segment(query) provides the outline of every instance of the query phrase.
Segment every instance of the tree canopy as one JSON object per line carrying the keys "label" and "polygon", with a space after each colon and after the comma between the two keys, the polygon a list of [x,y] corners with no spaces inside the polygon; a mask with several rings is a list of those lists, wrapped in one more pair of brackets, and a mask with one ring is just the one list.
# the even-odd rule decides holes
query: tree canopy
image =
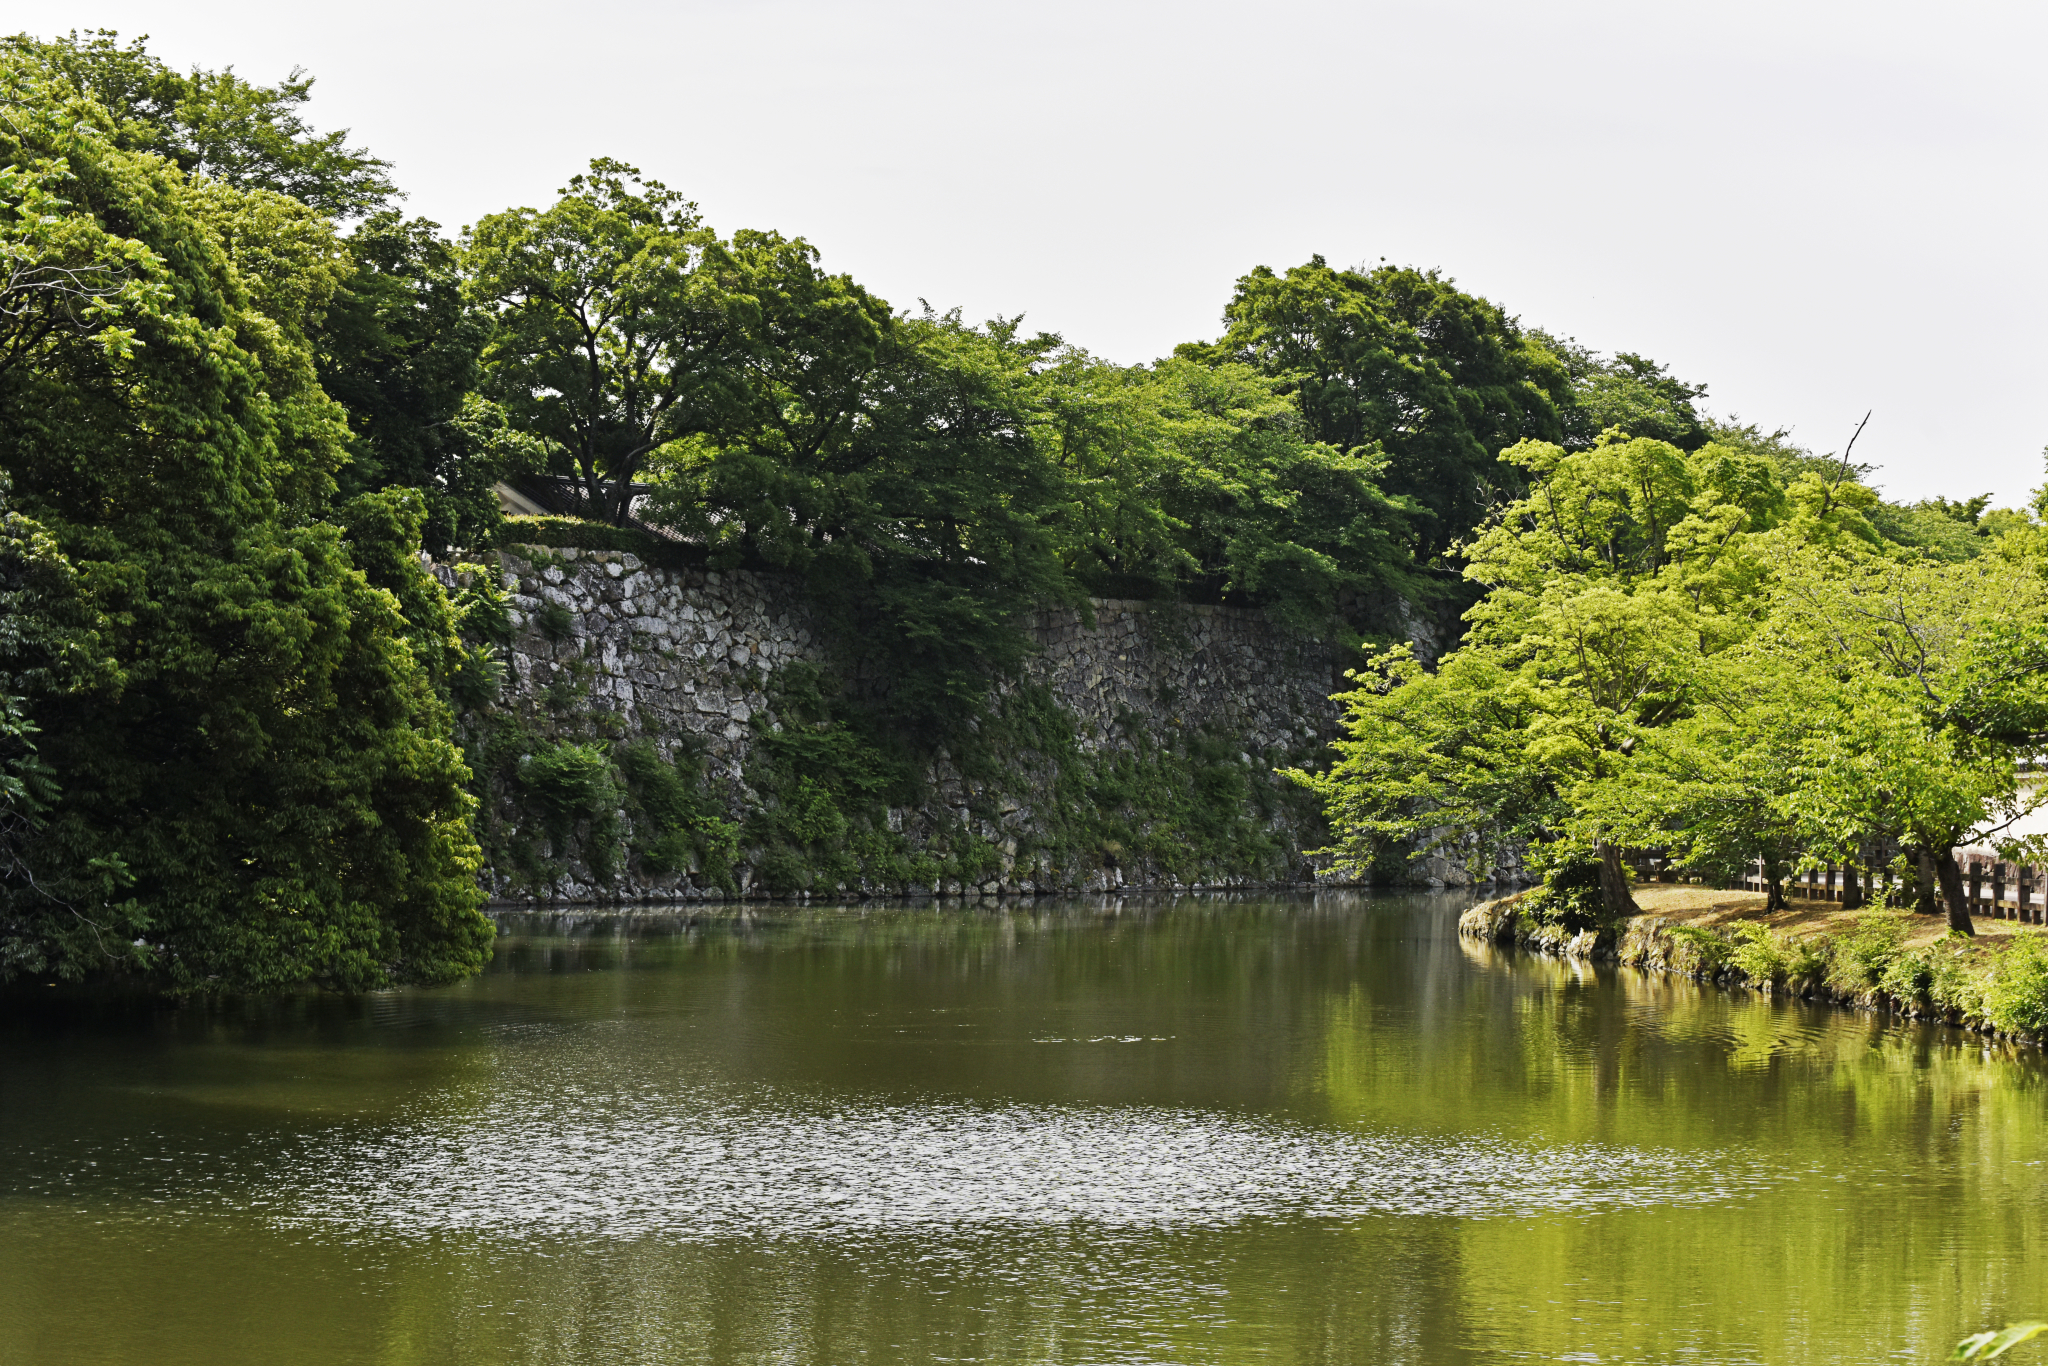
{"label": "tree canopy", "polygon": [[[1651,846],[1720,881],[1760,863],[1774,896],[1790,871],[1822,862],[1925,870],[1924,899],[1939,885],[1955,929],[1970,929],[1953,848],[1971,839],[2021,845],[2010,832],[2035,801],[2019,785],[2019,763],[2048,739],[2048,568],[2037,527],[2016,528],[1978,556],[1962,560],[1884,538],[1867,515],[1880,501],[1839,466],[1828,476],[1714,439],[1692,450],[1610,429],[1589,449],[1523,442],[1501,456],[1527,472],[1531,488],[1466,548],[1467,575],[1483,587],[1464,646],[1429,672],[1397,648],[1357,671],[1339,763],[1299,777],[1329,803],[1344,864],[1364,869],[1396,848],[1454,850],[1482,868],[1507,843],[1535,845],[1560,913],[1584,925],[1631,908],[1618,851]],[[1601,864],[1599,905],[1562,895],[1591,859]]]}
{"label": "tree canopy", "polygon": [[1496,502],[1519,491],[1510,471],[1500,469],[1497,453],[1524,438],[1559,440],[1571,390],[1565,365],[1496,305],[1460,291],[1436,272],[1385,266],[1369,270],[1336,270],[1318,256],[1281,274],[1262,266],[1241,278],[1224,313],[1225,333],[1214,346],[1184,348],[1192,357],[1237,359],[1287,381],[1313,437],[1345,451],[1376,447],[1387,457],[1383,484],[1390,494],[1412,499],[1431,515],[1412,524],[1416,557],[1426,563],[1481,520]]}
{"label": "tree canopy", "polygon": [[[346,416],[319,388],[308,332],[346,273],[347,259],[319,214],[276,192],[187,177],[159,156],[123,149],[105,112],[26,63],[0,65],[7,208],[0,229],[11,281],[0,319],[0,467],[8,474],[8,580],[30,605],[6,663],[13,759],[10,865],[0,891],[0,962],[5,972],[72,977],[118,965],[176,987],[272,988],[308,981],[357,989],[405,980],[438,981],[476,970],[491,934],[480,914],[463,764],[447,736],[449,722],[388,585],[372,582],[356,557],[389,554],[326,520],[346,453]],[[389,492],[388,534],[417,545],[418,512]]]}

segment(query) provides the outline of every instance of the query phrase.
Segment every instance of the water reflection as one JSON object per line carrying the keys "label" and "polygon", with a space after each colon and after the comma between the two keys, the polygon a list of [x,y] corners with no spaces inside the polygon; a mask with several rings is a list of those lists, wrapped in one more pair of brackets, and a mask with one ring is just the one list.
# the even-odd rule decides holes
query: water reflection
{"label": "water reflection", "polygon": [[591,1094],[573,1083],[501,1094],[479,1115],[407,1126],[307,1150],[302,1167],[332,1173],[305,1193],[297,1220],[393,1234],[480,1232],[518,1236],[706,1241],[736,1237],[892,1237],[933,1231],[1080,1224],[1097,1230],[1218,1228],[1249,1219],[1347,1219],[1369,1214],[1518,1218],[1723,1200],[1767,1184],[1769,1170],[1759,1163],[1587,1144],[1554,1147],[1351,1133],[1210,1112],[1143,1107],[805,1105],[776,1098]]}
{"label": "water reflection", "polygon": [[585,917],[513,923],[489,975],[455,990],[213,1011],[14,1014],[0,1039],[0,1360],[12,1362],[1074,1362],[1863,1361],[1892,1354],[1927,1360],[1979,1323],[2048,1312],[2048,1127],[2038,1062],[1956,1033],[1461,945],[1454,898],[1324,897],[1028,907],[817,910],[690,919]]}

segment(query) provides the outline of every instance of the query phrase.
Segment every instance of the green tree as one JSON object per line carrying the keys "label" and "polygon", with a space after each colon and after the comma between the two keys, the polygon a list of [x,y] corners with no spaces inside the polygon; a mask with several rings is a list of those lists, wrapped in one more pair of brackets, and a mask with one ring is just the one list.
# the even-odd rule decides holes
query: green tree
{"label": "green tree", "polygon": [[579,479],[595,517],[624,525],[631,511],[636,479],[662,447],[726,428],[749,402],[746,363],[751,328],[760,312],[731,249],[701,222],[694,204],[623,163],[599,158],[545,211],[522,208],[484,217],[464,237],[461,251],[471,297],[494,314],[495,330],[482,358],[489,391],[517,428],[542,442],[555,469]]}
{"label": "green tree", "polygon": [[1297,628],[1323,634],[1394,592],[1425,599],[1431,588],[1413,569],[1407,546],[1410,522],[1420,509],[1380,489],[1386,457],[1368,448],[1347,452],[1312,439],[1285,384],[1236,361],[1205,365],[1176,357],[1151,366],[1118,367],[1067,347],[1046,371],[1044,439],[1066,480],[1071,512],[1063,530],[1069,566],[1082,582],[1109,596],[1184,597],[1262,607]]}
{"label": "green tree", "polygon": [[[849,284],[819,280],[802,289],[761,290],[767,317],[744,426],[664,450],[657,517],[712,546],[715,564],[765,563],[801,573],[862,670],[889,679],[883,704],[895,719],[927,735],[976,712],[992,680],[1018,672],[1028,645],[1019,621],[1034,605],[1074,599],[1052,527],[1063,507],[1063,483],[1036,441],[1038,364],[1057,339],[1023,337],[1011,321],[971,328],[955,314],[897,318]],[[822,317],[798,326],[813,307]]]}
{"label": "green tree", "polygon": [[[1466,549],[1467,575],[1487,591],[1468,614],[1468,639],[1432,673],[1401,654],[1376,661],[1345,700],[1347,733],[1330,772],[1299,777],[1324,795],[1345,864],[1365,868],[1392,846],[1485,849],[1509,839],[1556,846],[1549,865],[1567,883],[1584,876],[1611,917],[1632,909],[1620,849],[1662,835],[1678,800],[1633,786],[1652,739],[1697,714],[1710,661],[1755,632],[1757,595],[1769,569],[1763,547],[1775,528],[1793,526],[1802,516],[1767,461],[1713,443],[1688,453],[1665,442],[1609,432],[1592,448],[1573,452],[1553,443],[1521,442],[1500,457],[1526,472],[1530,488]],[[1685,778],[1711,785],[1712,774]]]}
{"label": "green tree", "polygon": [[108,114],[13,53],[0,62],[0,163],[9,170],[0,238],[13,278],[42,284],[0,315],[0,462],[13,487],[9,526],[34,548],[40,619],[64,627],[14,673],[41,760],[61,785],[38,793],[33,827],[0,891],[0,974],[72,977],[119,966],[174,988],[269,989],[307,981],[353,989],[456,977],[479,967],[492,931],[479,912],[464,770],[399,598],[356,563],[402,564],[417,546],[418,509],[383,519],[397,544],[377,546],[325,520],[347,435],[342,411],[319,390],[309,336],[348,263],[318,214],[278,194],[185,175],[163,160],[122,150]]}
{"label": "green tree", "polygon": [[1890,835],[1933,866],[1953,930],[1973,932],[1954,847],[1979,840],[2008,841],[2005,834],[2032,805],[2019,788],[2017,761],[2048,741],[2048,594],[2039,563],[2017,546],[2014,552],[1951,564],[1908,553],[1843,560],[1804,549],[1782,556],[1771,629],[1758,643],[1780,654],[1780,668],[1800,668],[1828,683],[1826,720],[1794,769],[1799,778],[1786,804],[1807,819],[1811,851],[1845,857],[1872,835]]}
{"label": "green tree", "polygon": [[1614,428],[1631,437],[1657,439],[1687,451],[1696,450],[1711,438],[1710,429],[1694,403],[1707,394],[1706,386],[1689,384],[1670,375],[1666,367],[1640,355],[1623,351],[1607,358],[1573,342],[1538,334],[1533,336],[1561,360],[1570,378],[1570,394],[1562,409],[1563,444],[1576,450],[1594,445],[1602,433]]}
{"label": "green tree", "polygon": [[1293,384],[1312,437],[1345,451],[1377,446],[1389,457],[1382,486],[1391,495],[1409,498],[1433,516],[1414,527],[1416,559],[1425,564],[1482,521],[1492,507],[1521,488],[1495,460],[1500,451],[1524,439],[1561,440],[1561,412],[1571,397],[1565,364],[1496,305],[1460,291],[1435,272],[1385,266],[1368,271],[1332,269],[1320,256],[1281,275],[1261,266],[1240,279],[1224,315],[1226,332],[1214,346],[1185,348],[1193,358],[1242,360]]}
{"label": "green tree", "polygon": [[215,179],[237,188],[266,190],[294,198],[324,215],[346,220],[383,208],[396,194],[386,163],[348,145],[346,129],[317,134],[302,117],[315,81],[298,69],[274,86],[253,85],[230,70],[177,72],[146,51],[146,37],[122,45],[113,30],[93,30],[47,41],[23,33],[0,40],[0,48],[18,70],[26,67],[62,81],[107,112],[106,134],[119,149],[161,155],[189,175]]}
{"label": "green tree", "polygon": [[431,222],[386,211],[369,216],[344,242],[354,268],[341,283],[316,332],[320,387],[349,411],[349,462],[338,475],[344,496],[396,486],[419,490],[425,511],[424,545],[435,553],[490,544],[501,517],[493,488],[509,461],[504,443],[492,441],[494,414],[476,398],[489,323],[465,302],[456,253]]}

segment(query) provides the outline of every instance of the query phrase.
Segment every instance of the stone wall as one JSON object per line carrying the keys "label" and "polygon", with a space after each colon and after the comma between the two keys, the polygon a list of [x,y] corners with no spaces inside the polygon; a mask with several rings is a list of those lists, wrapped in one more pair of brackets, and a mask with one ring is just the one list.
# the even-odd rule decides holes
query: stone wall
{"label": "stone wall", "polygon": [[[701,756],[705,777],[736,820],[762,798],[748,787],[749,754],[762,730],[780,729],[770,699],[772,675],[794,661],[831,666],[820,625],[797,584],[769,574],[654,568],[623,552],[512,548],[500,554],[514,636],[507,653],[509,702],[539,717],[552,690],[574,695],[577,721],[612,739],[650,738],[667,754],[685,745]],[[1332,646],[1276,627],[1256,611],[1097,600],[1090,621],[1077,611],[1041,611],[1028,625],[1038,649],[1026,669],[1074,720],[1080,747],[1093,754],[1130,746],[1136,736],[1169,737],[1200,727],[1227,732],[1249,770],[1268,783],[1275,755],[1307,757],[1334,736],[1338,710],[1328,697],[1342,682]],[[982,837],[1012,849],[1037,818],[1027,797],[981,805],[1000,814],[977,818],[971,789],[940,754],[929,777],[933,796],[925,809],[888,812],[891,832],[965,821]],[[722,894],[685,874],[651,878],[627,869],[608,882],[572,867],[547,888],[520,887],[500,877],[493,888],[501,900],[546,902],[692,898]],[[1106,866],[1058,887],[1034,885],[1027,869],[1008,868],[1003,877],[975,887],[933,887],[931,891],[1041,891],[1163,885],[1143,868]],[[1298,851],[1316,830],[1284,831]]]}
{"label": "stone wall", "polygon": [[1338,711],[1329,696],[1345,684],[1332,645],[1277,628],[1258,612],[1231,608],[1096,599],[1092,626],[1073,610],[1037,613],[1030,630],[1040,650],[1027,666],[1027,676],[1046,686],[1081,726],[1084,746],[1104,742],[1125,719],[1159,733],[1181,726],[1220,725],[1242,735],[1248,752],[1293,748],[1305,741],[1327,742],[1334,735]]}
{"label": "stone wall", "polygon": [[[562,549],[521,555],[516,548],[500,554],[515,635],[508,659],[520,694],[537,697],[567,671],[579,673],[590,710],[610,715],[615,735],[656,737],[665,747],[688,735],[703,755],[711,778],[731,784],[741,782],[756,715],[769,713],[764,685],[775,670],[797,660],[825,663],[825,654],[806,600],[794,584],[755,573],[653,569],[627,553]],[[543,615],[550,604],[567,613],[563,631],[550,633]]]}

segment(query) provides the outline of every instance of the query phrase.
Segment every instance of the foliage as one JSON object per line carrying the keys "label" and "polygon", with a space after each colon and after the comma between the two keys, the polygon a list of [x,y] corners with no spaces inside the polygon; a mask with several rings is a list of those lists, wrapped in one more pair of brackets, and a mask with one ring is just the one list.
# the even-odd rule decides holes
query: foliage
{"label": "foliage", "polygon": [[1344,696],[1345,732],[1333,745],[1339,760],[1324,771],[1289,769],[1288,776],[1323,800],[1336,842],[1329,851],[1339,872],[1364,878],[1390,847],[1431,853],[1443,848],[1477,844],[1482,850],[1510,840],[1540,839],[1560,824],[1566,812],[1547,766],[1530,753],[1526,736],[1540,700],[1500,662],[1480,652],[1459,651],[1431,673],[1404,647],[1396,647],[1346,675],[1362,685]]}
{"label": "foliage", "polygon": [[1691,950],[1696,971],[1709,975],[1717,973],[1729,963],[1735,951],[1735,946],[1729,936],[1706,926],[1682,925],[1672,927],[1670,933],[1673,938]]}
{"label": "foliage", "polygon": [[463,237],[461,252],[469,295],[496,323],[482,358],[489,391],[517,427],[540,442],[551,465],[579,479],[596,518],[623,525],[631,509],[635,479],[658,448],[720,426],[745,400],[741,360],[747,323],[759,311],[729,247],[703,226],[692,203],[623,163],[598,158],[544,211],[522,208],[483,217]]}
{"label": "foliage", "polygon": [[178,73],[147,52],[144,37],[122,45],[112,30],[93,30],[43,42],[24,33],[0,40],[0,63],[60,81],[104,112],[103,132],[119,150],[159,155],[188,175],[215,180],[238,189],[265,191],[297,200],[325,216],[356,217],[382,207],[396,192],[387,175],[388,164],[346,144],[347,130],[315,134],[299,112],[309,99],[314,80],[297,69],[276,86],[254,86],[229,70]]}
{"label": "foliage", "polygon": [[[1162,873],[1187,881],[1270,880],[1289,875],[1293,855],[1272,832],[1291,794],[1229,736],[1207,730],[1184,731],[1163,744],[1133,725],[1117,747],[1084,748],[1069,718],[1042,687],[1023,685],[1004,691],[978,725],[958,735],[940,760],[960,784],[951,797],[924,786],[916,750],[811,665],[791,665],[771,680],[771,698],[782,728],[758,731],[747,782],[762,798],[742,829],[742,844],[759,850],[760,877],[778,893],[846,888],[902,890],[1016,878],[1068,886],[1117,868]],[[916,843],[890,822],[890,808],[946,813]],[[1017,830],[993,842],[976,829]],[[1028,837],[1017,817],[1033,815]]]}
{"label": "foliage", "polygon": [[1386,458],[1368,447],[1346,451],[1311,438],[1286,384],[1237,361],[1204,365],[1176,357],[1151,366],[1118,367],[1065,347],[1045,373],[1043,438],[1065,481],[1070,508],[1062,520],[1063,555],[1071,573],[1091,590],[1111,597],[1186,598],[1266,607],[1280,621],[1325,635],[1363,603],[1397,591],[1420,601],[1435,590],[1412,570],[1406,546],[1418,505],[1381,491]]}
{"label": "foliage", "polygon": [[1991,1021],[2000,1028],[2039,1037],[2048,1035],[2048,935],[2026,934],[2017,937],[1996,959],[1983,989],[1984,1012]]}
{"label": "foliage", "polygon": [[1666,367],[1638,354],[1621,352],[1608,359],[1572,342],[1534,332],[1533,339],[1546,347],[1562,362],[1570,381],[1569,397],[1561,411],[1564,445],[1572,450],[1591,447],[1610,429],[1638,438],[1655,440],[1691,452],[1711,439],[1709,424],[1693,403],[1706,395],[1706,386],[1686,383],[1670,375]]}
{"label": "foliage", "polygon": [[[1384,845],[1571,839],[1596,850],[1665,824],[1654,793],[1620,780],[1637,767],[1644,738],[1692,712],[1703,663],[1741,637],[1762,570],[1756,542],[1793,513],[1767,463],[1711,443],[1689,454],[1665,443],[1610,434],[1585,451],[1528,441],[1508,450],[1501,459],[1528,471],[1534,485],[1468,548],[1468,575],[1489,591],[1471,611],[1468,642],[1431,672],[1403,651],[1374,658],[1345,698],[1347,736],[1329,773],[1297,775],[1329,804],[1341,867],[1366,868]],[[1605,894],[1609,917],[1627,911],[1612,869]]]}
{"label": "foliage", "polygon": [[349,412],[349,462],[338,474],[343,493],[401,486],[418,490],[426,505],[423,546],[438,555],[454,547],[481,548],[491,545],[500,516],[492,486],[518,454],[500,432],[500,416],[476,399],[486,321],[464,303],[456,254],[431,222],[386,211],[370,215],[345,241],[352,268],[335,293],[317,331],[321,387]]}
{"label": "foliage", "polygon": [[669,568],[702,567],[707,557],[701,546],[671,541],[641,527],[612,525],[569,517],[512,516],[503,518],[498,533],[499,544],[506,546],[522,545],[631,553],[650,565]]}
{"label": "foliage", "polygon": [[741,829],[744,842],[763,850],[759,874],[770,891],[784,893],[876,883],[925,885],[948,879],[978,879],[985,870],[982,850],[966,850],[955,834],[951,850],[915,851],[888,824],[887,807],[913,805],[923,796],[906,746],[877,724],[874,715],[840,693],[834,680],[813,665],[788,665],[771,681],[770,696],[781,729],[758,728],[748,780],[765,798]]}
{"label": "foliage", "polygon": [[1753,982],[1779,984],[1804,982],[1823,975],[1828,965],[1827,945],[1810,938],[1791,937],[1753,921],[1737,921],[1729,926],[1731,946],[1727,961]]}
{"label": "foliage", "polygon": [[[1772,886],[1813,861],[1927,860],[1965,931],[1951,846],[1968,837],[2008,844],[2031,806],[2012,761],[2048,745],[2048,539],[2031,514],[1973,498],[1888,504],[1853,462],[1699,410],[1706,391],[1634,352],[1603,356],[1532,330],[1432,271],[1258,268],[1237,281],[1221,339],[1148,366],[1116,366],[1012,319],[895,312],[794,237],[711,231],[686,198],[617,161],[596,160],[546,207],[488,215],[457,244],[393,211],[386,164],[305,122],[308,77],[258,87],[226,71],[175,72],[136,43],[99,33],[0,42],[0,474],[0,974],[130,970],[175,987],[442,980],[473,968],[488,941],[473,885],[481,837],[496,869],[536,885],[580,868],[604,882],[624,865],[735,884],[746,861],[776,890],[982,880],[1006,869],[1268,875],[1292,862],[1271,831],[1290,797],[1326,806],[1337,868],[1361,874],[1431,851],[1478,865],[1523,842],[1547,874],[1527,913],[1558,929],[1602,928],[1630,907],[1620,848],[1654,846],[1708,877],[1760,861]],[[559,603],[534,613],[552,654],[529,695],[507,698],[510,617],[493,569],[469,567],[452,602],[417,556],[512,542],[629,552],[657,565],[771,568],[800,578],[839,651],[833,670],[777,678],[779,729],[759,722],[744,831],[673,736],[622,743],[616,717],[588,705],[586,642]],[[1336,765],[1248,752],[1200,727],[1084,738],[1023,675],[1030,611],[1094,594],[1248,604],[1326,640],[1377,643],[1355,673]],[[1977,989],[1951,953],[1906,954],[1858,931],[1832,950],[1828,970],[1887,991],[1961,1001]],[[500,521],[491,483],[510,470],[573,475],[593,517]],[[1821,970],[1813,949],[1747,929],[1723,945],[1743,972],[1792,980]],[[1450,602],[1472,602],[1458,650],[1377,646]],[[931,775],[953,784],[931,840],[890,828],[890,810],[939,801]]]}
{"label": "foliage", "polygon": [[1844,991],[1857,992],[1878,986],[1900,957],[1907,930],[1906,921],[1896,913],[1875,912],[1853,918],[1848,928],[1833,935],[1829,981]]}
{"label": "foliage", "polygon": [[[753,420],[725,438],[678,447],[664,472],[669,491],[653,515],[712,547],[714,567],[756,562],[801,575],[855,672],[892,678],[880,705],[892,722],[914,733],[944,731],[976,711],[994,679],[1017,675],[1028,646],[1017,620],[1028,606],[1074,599],[1047,524],[1060,490],[1030,435],[1031,366],[1049,342],[1020,336],[1011,323],[972,329],[954,315],[886,320],[867,296],[799,274],[769,315],[788,335],[767,348],[776,357]],[[858,333],[858,352],[829,367],[782,354],[814,330]],[[799,305],[821,315],[805,326]]]}
{"label": "foliage", "polygon": [[[1347,698],[1347,736],[1329,773],[1297,775],[1324,798],[1340,838],[1339,861],[1363,869],[1388,845],[1437,846],[1512,837],[1574,848],[1660,847],[1695,872],[1726,879],[1759,862],[1778,907],[1784,878],[1804,861],[1862,862],[1873,848],[1898,848],[1933,865],[1956,930],[1970,930],[1952,848],[1971,839],[2004,840],[2034,802],[2018,785],[2015,759],[2048,739],[2048,561],[2031,526],[2011,528],[1976,558],[1944,560],[1885,541],[1873,525],[1876,497],[1849,478],[1853,466],[1801,464],[1751,429],[1713,428],[1694,450],[1609,429],[1582,450],[1526,441],[1501,455],[1528,472],[1531,488],[1466,548],[1467,572],[1487,593],[1468,613],[1468,640],[1432,672],[1400,654],[1376,657]],[[1610,915],[1629,910],[1617,876],[1604,885]]]}
{"label": "foliage", "polygon": [[40,759],[62,778],[23,854],[35,876],[9,878],[0,895],[0,973],[71,977],[120,967],[171,988],[267,989],[310,981],[354,989],[459,976],[480,964],[492,932],[479,914],[464,772],[424,649],[436,634],[379,575],[402,558],[381,537],[417,538],[418,522],[395,513],[348,530],[324,521],[347,429],[316,381],[308,332],[342,274],[321,222],[272,192],[188,179],[164,162],[121,149],[111,119],[14,55],[0,69],[10,120],[0,131],[0,163],[12,166],[0,243],[18,273],[54,282],[0,320],[0,464],[12,478],[15,511],[52,571],[48,622],[68,639],[21,680]]}
{"label": "foliage", "polygon": [[1559,841],[1540,850],[1542,883],[1518,901],[1517,910],[1540,925],[1552,926],[1572,934],[1608,928],[1614,920],[1602,896],[1602,861],[1595,850]]}
{"label": "foliage", "polygon": [[1436,272],[1384,266],[1369,271],[1332,269],[1318,256],[1281,274],[1261,266],[1240,279],[1224,314],[1226,333],[1213,347],[1183,347],[1191,358],[1241,360],[1291,384],[1312,437],[1346,452],[1375,447],[1387,457],[1384,488],[1395,497],[1409,498],[1432,515],[1411,524],[1415,557],[1426,564],[1482,519],[1491,504],[1520,490],[1513,470],[1501,471],[1494,456],[1522,439],[1559,439],[1570,377],[1557,357],[1494,304],[1460,292]]}

